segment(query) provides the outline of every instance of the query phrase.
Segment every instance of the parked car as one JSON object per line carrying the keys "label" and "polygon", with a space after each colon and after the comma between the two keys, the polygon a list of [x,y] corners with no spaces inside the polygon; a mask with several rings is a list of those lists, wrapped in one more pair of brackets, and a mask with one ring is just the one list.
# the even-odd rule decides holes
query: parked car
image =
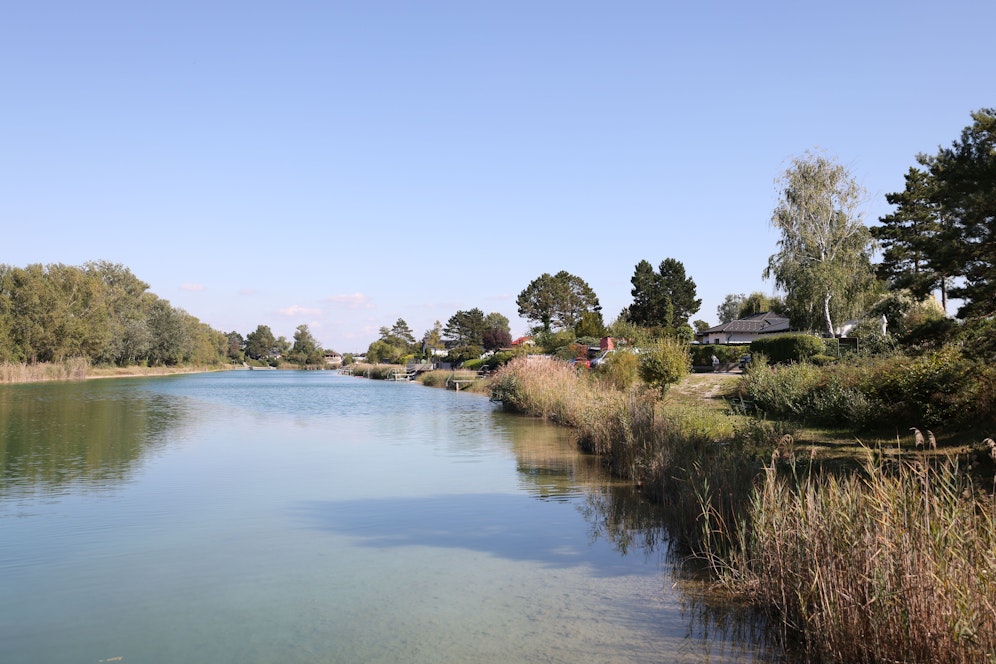
{"label": "parked car", "polygon": [[596,368],[600,365],[605,362],[610,355],[615,352],[612,348],[604,351],[596,357],[590,361],[590,368]]}
{"label": "parked car", "polygon": [[587,368],[591,368],[591,362],[587,359],[578,358],[574,358],[569,361],[569,365],[577,367],[578,366],[583,366]]}
{"label": "parked car", "polygon": [[739,361],[739,368],[743,371],[745,371],[747,367],[750,363],[752,359],[751,354],[746,355],[741,357]]}
{"label": "parked car", "polygon": [[612,354],[616,352],[622,352],[635,354],[639,355],[642,351],[641,348],[627,346],[622,348],[606,350],[593,359],[592,359],[590,364],[591,368],[596,368],[607,361]]}

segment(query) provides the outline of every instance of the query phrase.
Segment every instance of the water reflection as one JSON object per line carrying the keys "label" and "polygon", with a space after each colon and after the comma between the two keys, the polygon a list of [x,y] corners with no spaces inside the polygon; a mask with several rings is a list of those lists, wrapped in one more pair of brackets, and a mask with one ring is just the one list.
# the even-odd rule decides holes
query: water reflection
{"label": "water reflection", "polygon": [[631,483],[610,479],[599,458],[578,452],[571,433],[562,427],[538,425],[526,418],[498,414],[495,427],[508,433],[517,461],[517,469],[522,483],[533,496],[542,500],[565,500],[581,497],[577,508],[588,525],[590,542],[607,541],[622,555],[656,556],[667,572],[665,578],[677,592],[682,615],[687,621],[686,641],[688,650],[718,661],[783,661],[775,645],[778,641],[764,612],[716,590],[701,562],[687,559],[671,547],[667,515],[659,505],[651,503],[634,490]]}
{"label": "water reflection", "polygon": [[0,498],[12,498],[34,493],[51,495],[65,493],[73,486],[88,489],[105,489],[124,482],[145,457],[163,447],[169,433],[179,427],[189,412],[176,398],[139,389],[126,390],[120,384],[109,389],[102,383],[59,384],[3,386],[0,390]]}
{"label": "water reflection", "polygon": [[114,500],[60,500],[6,523],[10,536],[0,543],[0,568],[8,581],[0,608],[0,660],[69,661],[89,639],[93,661],[108,654],[128,654],[149,661],[219,660],[262,661],[633,661],[744,662],[771,660],[750,613],[712,594],[692,575],[674,574],[662,511],[604,472],[599,459],[578,453],[569,430],[499,412],[480,396],[334,376],[319,372],[234,372],[223,375],[0,388],[0,504],[119,488]]}

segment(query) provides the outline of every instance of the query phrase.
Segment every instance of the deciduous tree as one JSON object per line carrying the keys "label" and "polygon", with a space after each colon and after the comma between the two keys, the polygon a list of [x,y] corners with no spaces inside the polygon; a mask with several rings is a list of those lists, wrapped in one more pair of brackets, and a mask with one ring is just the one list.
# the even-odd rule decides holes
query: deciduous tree
{"label": "deciduous tree", "polygon": [[245,349],[246,355],[252,359],[258,360],[268,357],[275,348],[276,344],[276,340],[269,326],[263,325],[259,325],[256,330],[247,334]]}
{"label": "deciduous tree", "polygon": [[497,312],[488,313],[484,318],[482,338],[482,345],[486,351],[493,351],[510,346],[512,340],[509,321],[507,317]]}
{"label": "deciduous tree", "polygon": [[545,273],[531,282],[517,297],[518,312],[521,317],[536,322],[541,330],[548,332],[553,328],[573,328],[584,312],[602,310],[598,299],[591,287],[582,279],[565,271],[560,271],[555,276]]}
{"label": "deciduous tree", "polygon": [[792,324],[805,330],[823,328],[828,337],[834,335],[834,321],[863,311],[866,297],[875,284],[870,260],[873,242],[870,232],[862,222],[859,206],[864,192],[844,167],[820,155],[808,153],[795,159],[780,179],[780,199],[770,221],[780,233],[779,251],[770,257],[763,277],[775,279],[776,285],[784,290]]}
{"label": "deciduous tree", "polygon": [[717,316],[720,324],[728,323],[741,318],[741,310],[746,299],[746,295],[742,293],[740,294],[727,294],[722,302],[717,308]]}
{"label": "deciduous tree", "polygon": [[301,365],[315,365],[323,363],[323,352],[321,346],[311,333],[307,324],[302,324],[297,327],[293,336],[294,340],[291,352],[291,357],[293,361]]}

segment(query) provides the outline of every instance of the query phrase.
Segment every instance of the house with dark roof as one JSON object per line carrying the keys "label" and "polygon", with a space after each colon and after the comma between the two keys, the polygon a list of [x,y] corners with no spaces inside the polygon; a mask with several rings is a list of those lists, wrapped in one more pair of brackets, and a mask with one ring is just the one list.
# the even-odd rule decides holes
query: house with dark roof
{"label": "house with dark roof", "polygon": [[786,332],[790,331],[789,318],[770,312],[762,312],[744,318],[715,326],[696,334],[696,340],[701,343],[722,344],[748,343],[762,335]]}

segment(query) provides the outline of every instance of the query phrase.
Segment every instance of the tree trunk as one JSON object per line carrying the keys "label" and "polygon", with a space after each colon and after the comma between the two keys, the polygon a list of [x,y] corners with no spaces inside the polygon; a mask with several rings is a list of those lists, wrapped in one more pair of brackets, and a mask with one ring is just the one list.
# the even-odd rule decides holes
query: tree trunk
{"label": "tree trunk", "polygon": [[831,317],[829,304],[832,297],[832,293],[827,293],[824,298],[824,313],[828,336],[832,338],[835,334]]}

